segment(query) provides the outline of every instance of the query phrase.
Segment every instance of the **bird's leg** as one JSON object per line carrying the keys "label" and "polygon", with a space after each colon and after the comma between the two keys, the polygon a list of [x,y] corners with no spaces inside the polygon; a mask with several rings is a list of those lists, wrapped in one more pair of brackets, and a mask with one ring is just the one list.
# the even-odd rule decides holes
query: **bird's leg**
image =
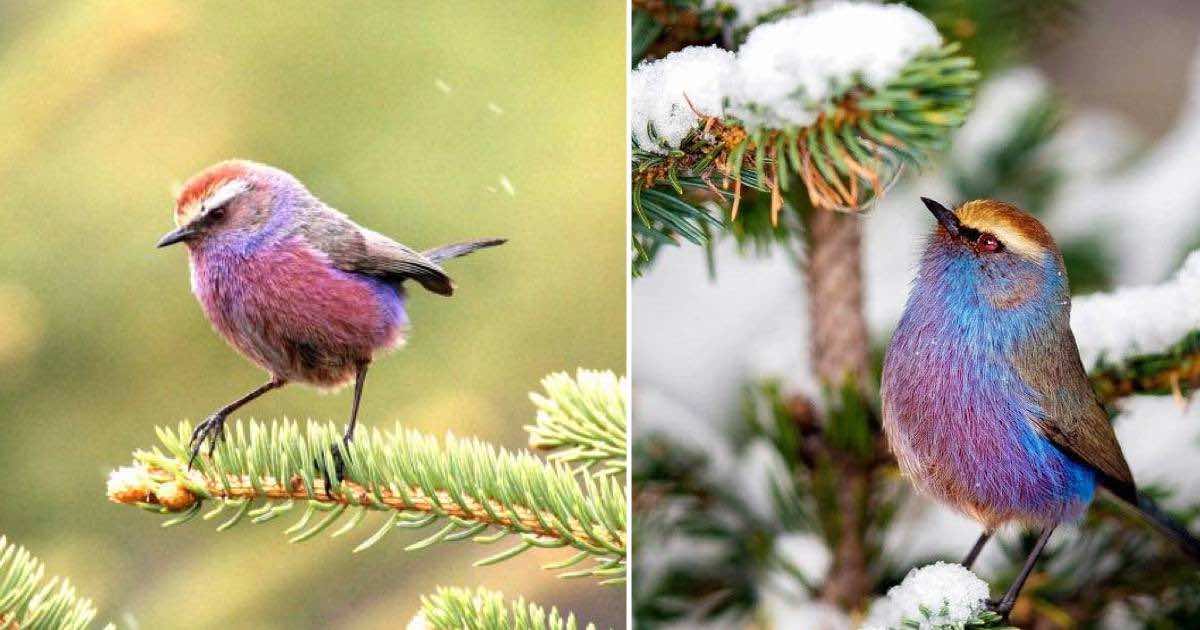
{"label": "bird's leg", "polygon": [[961,563],[965,568],[970,569],[987,542],[989,541],[992,534],[989,530],[985,530],[981,534],[967,555]]}
{"label": "bird's leg", "polygon": [[369,364],[365,362],[359,366],[356,376],[352,406],[349,423],[345,432],[343,442],[348,445],[353,438],[363,390]]}
{"label": "bird's leg", "polygon": [[192,433],[189,445],[191,453],[188,466],[191,468],[203,444],[206,440],[210,443],[208,453],[211,458],[218,441],[224,437],[224,422],[229,414],[271,390],[281,387],[286,384],[285,380],[273,377],[270,381],[218,410],[196,426]]}
{"label": "bird's leg", "polygon": [[[357,370],[350,419],[344,434],[342,445],[333,445],[332,452],[335,470],[334,475],[338,480],[345,479],[345,465],[342,453],[353,439],[368,367],[370,363],[361,363]],[[316,467],[320,470],[325,486],[327,495],[331,495],[332,481],[327,470],[318,462]]]}
{"label": "bird's leg", "polygon": [[1020,573],[1004,595],[998,602],[989,602],[989,608],[1006,618],[1011,611],[1024,584],[1031,573],[1038,559],[1048,542],[1055,527],[1050,526],[1044,529],[1030,554],[1027,558]]}

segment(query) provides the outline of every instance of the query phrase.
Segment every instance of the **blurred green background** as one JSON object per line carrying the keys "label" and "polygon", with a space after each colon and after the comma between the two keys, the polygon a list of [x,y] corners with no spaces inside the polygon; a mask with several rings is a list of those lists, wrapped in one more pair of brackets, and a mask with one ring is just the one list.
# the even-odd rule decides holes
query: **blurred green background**
{"label": "blurred green background", "polygon": [[[98,602],[102,617],[147,628],[403,627],[435,585],[484,585],[566,607],[606,626],[624,625],[624,590],[556,579],[537,565],[562,558],[555,552],[532,553],[492,568],[470,569],[470,562],[496,550],[463,543],[407,554],[402,547],[423,534],[397,533],[367,554],[351,556],[356,540],[323,538],[288,546],[279,523],[240,526],[219,535],[207,521],[163,531],[159,517],[105,502],[104,481],[109,469],[129,462],[131,449],[153,445],[155,425],[202,417],[261,382],[263,374],[214,335],[190,293],[184,250],[155,250],[155,238],[170,228],[172,187],[211,162],[234,156],[264,161],[293,172],[324,200],[372,228],[418,248],[469,237],[504,235],[510,244],[450,264],[460,290],[452,301],[417,290],[410,302],[414,330],[406,349],[374,364],[360,419],[367,424],[400,423],[438,434],[450,429],[511,447],[524,446],[522,425],[533,417],[526,395],[547,372],[585,366],[623,371],[625,340],[625,6],[618,2],[420,2],[314,3],[157,2],[0,2],[0,474],[0,532],[32,550]],[[294,386],[251,405],[244,415],[345,419],[351,393],[325,396]]]}

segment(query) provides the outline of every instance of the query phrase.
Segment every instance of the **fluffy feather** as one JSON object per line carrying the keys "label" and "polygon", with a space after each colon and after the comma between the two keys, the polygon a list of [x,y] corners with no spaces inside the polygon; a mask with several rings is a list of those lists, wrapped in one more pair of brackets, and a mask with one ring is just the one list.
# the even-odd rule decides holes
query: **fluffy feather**
{"label": "fluffy feather", "polygon": [[983,523],[990,530],[1009,520],[1047,526],[1080,517],[1092,499],[1097,480],[1126,497],[1134,496],[1135,487],[1116,438],[1087,381],[1069,327],[1070,296],[1061,257],[1050,235],[1033,217],[999,202],[971,202],[955,211],[963,226],[998,236],[1006,248],[999,252],[983,252],[939,226],[927,243],[915,284],[885,359],[883,394],[884,428],[903,469],[918,487]]}
{"label": "fluffy feather", "polygon": [[[404,282],[410,278],[436,294],[452,295],[454,285],[439,262],[502,242],[499,238],[435,247],[428,256],[357,224],[342,213],[324,204],[293,176],[279,169],[244,160],[231,160],[214,165],[189,179],[176,199],[176,221],[191,228],[188,238],[193,290],[214,327],[235,348],[281,381],[299,381],[327,388],[345,384],[379,352],[401,346],[409,329]],[[221,204],[223,213],[201,212]]]}

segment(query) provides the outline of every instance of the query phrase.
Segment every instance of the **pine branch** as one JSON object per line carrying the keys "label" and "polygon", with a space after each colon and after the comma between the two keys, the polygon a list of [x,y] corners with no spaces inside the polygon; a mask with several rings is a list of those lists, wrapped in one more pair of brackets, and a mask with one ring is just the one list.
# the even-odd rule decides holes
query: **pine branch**
{"label": "pine branch", "polygon": [[970,58],[958,55],[959,44],[951,44],[917,55],[885,88],[875,91],[860,83],[841,92],[812,124],[795,129],[749,128],[734,117],[701,116],[692,142],[664,156],[644,148],[634,152],[634,182],[644,191],[661,182],[676,182],[683,175],[722,179],[722,189],[740,188],[742,170],[754,171],[774,196],[787,191],[791,175],[798,176],[816,208],[858,208],[870,202],[871,196],[884,184],[896,158],[919,167],[947,145],[951,131],[961,125],[970,106],[977,77]]}
{"label": "pine branch", "polygon": [[555,607],[548,610],[523,598],[506,602],[502,593],[482,588],[473,591],[461,588],[439,588],[436,593],[422,597],[422,608],[420,614],[408,627],[412,630],[595,630],[594,624],[589,623],[585,626],[576,621],[574,614],[568,613],[564,617]]}
{"label": "pine branch", "polygon": [[[397,426],[389,432],[361,427],[354,441],[344,448],[334,424],[310,422],[303,428],[292,420],[270,423],[236,421],[211,457],[200,457],[194,470],[187,470],[189,423],[183,421],[176,430],[158,429],[163,448],[135,451],[134,464],[111,473],[107,492],[112,501],[175,516],[163,526],[181,524],[197,516],[207,500],[217,507],[203,517],[210,520],[231,507],[234,514],[217,529],[222,531],[249,517],[252,523],[264,523],[303,505],[303,515],[287,532],[290,542],[301,542],[323,532],[349,513],[350,517],[332,534],[339,537],[362,523],[369,512],[386,512],[386,520],[355,551],[368,549],[395,528],[441,527],[435,534],[406,548],[415,551],[438,543],[466,540],[489,544],[511,536],[519,540],[515,546],[477,562],[476,566],[497,563],[533,548],[575,548],[572,558],[545,567],[559,571],[593,559],[594,565],[561,575],[565,577],[591,576],[610,584],[624,581],[626,544],[626,492],[613,477],[576,476],[566,464],[544,462],[527,452],[510,452],[470,438],[436,438]],[[335,470],[335,449],[344,462],[345,478],[327,489],[314,462],[326,470]]]}
{"label": "pine branch", "polygon": [[552,461],[561,461],[577,467],[581,472],[596,468],[593,474],[599,477],[625,474],[627,455],[626,422],[629,415],[626,379],[619,379],[611,372],[599,372],[580,369],[575,378],[561,372],[549,375],[542,382],[546,395],[531,393],[530,397],[538,409],[535,424],[524,428],[530,433],[530,448],[554,451],[547,457]]}
{"label": "pine branch", "polygon": [[1200,329],[1190,333],[1164,352],[1130,357],[1115,363],[1102,361],[1090,375],[1095,390],[1104,403],[1111,403],[1120,398],[1138,394],[1172,394],[1182,400],[1189,393],[1200,387]]}
{"label": "pine branch", "polygon": [[[769,212],[769,230],[795,230],[780,219],[789,196],[820,210],[860,211],[871,206],[898,177],[904,164],[921,167],[948,145],[950,133],[962,124],[971,106],[978,77],[971,58],[959,54],[959,44],[933,45],[913,55],[891,78],[870,84],[859,74],[837,78],[828,95],[808,97],[802,82],[784,102],[757,103],[753,95],[730,92],[728,74],[745,72],[740,54],[736,62],[716,51],[686,50],[677,58],[668,57],[636,70],[633,82],[635,122],[632,173],[634,273],[640,273],[661,246],[684,240],[707,246],[714,232],[733,229],[744,199],[759,188]],[[672,85],[686,80],[694,84],[699,105]],[[709,201],[729,205],[729,222],[705,207]],[[784,60],[788,52],[786,45],[774,40],[775,55]],[[797,24],[814,17],[786,18]]]}
{"label": "pine branch", "polygon": [[[44,564],[24,548],[9,543],[0,535],[0,630],[75,630],[89,627],[96,616],[97,612],[91,601],[78,595],[68,580],[55,576],[46,581]],[[110,623],[106,628],[111,629]]]}

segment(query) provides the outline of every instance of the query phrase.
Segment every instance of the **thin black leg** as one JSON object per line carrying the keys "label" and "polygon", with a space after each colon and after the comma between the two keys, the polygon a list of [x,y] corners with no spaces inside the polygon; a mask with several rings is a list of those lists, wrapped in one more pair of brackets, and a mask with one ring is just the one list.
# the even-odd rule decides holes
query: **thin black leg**
{"label": "thin black leg", "polygon": [[1051,526],[1044,529],[1030,554],[1027,558],[1021,572],[1000,601],[993,606],[992,610],[1006,617],[1010,613],[1023,586],[1035,566],[1038,559],[1049,540],[1051,535],[1055,528]]}
{"label": "thin black leg", "polygon": [[344,437],[344,442],[348,444],[353,438],[363,390],[369,364],[362,364],[357,371],[350,419]]}
{"label": "thin black leg", "polygon": [[336,484],[335,480],[341,480],[345,478],[345,461],[342,454],[354,437],[360,405],[369,363],[363,363],[357,369],[350,420],[345,431],[342,445],[335,444],[331,447],[334,464],[333,478],[320,459],[313,463],[320,472],[325,485],[326,494],[332,497],[332,490]]}
{"label": "thin black leg", "polygon": [[281,387],[286,384],[285,380],[273,378],[268,382],[240,398],[228,404],[209,416],[194,428],[189,445],[191,453],[189,460],[189,469],[192,465],[205,441],[209,441],[209,455],[211,456],[218,441],[224,437],[223,424],[229,414],[270,391]]}
{"label": "thin black leg", "polygon": [[985,530],[979,537],[967,555],[961,563],[965,568],[970,569],[976,560],[978,556],[989,540],[992,534],[990,531]]}

